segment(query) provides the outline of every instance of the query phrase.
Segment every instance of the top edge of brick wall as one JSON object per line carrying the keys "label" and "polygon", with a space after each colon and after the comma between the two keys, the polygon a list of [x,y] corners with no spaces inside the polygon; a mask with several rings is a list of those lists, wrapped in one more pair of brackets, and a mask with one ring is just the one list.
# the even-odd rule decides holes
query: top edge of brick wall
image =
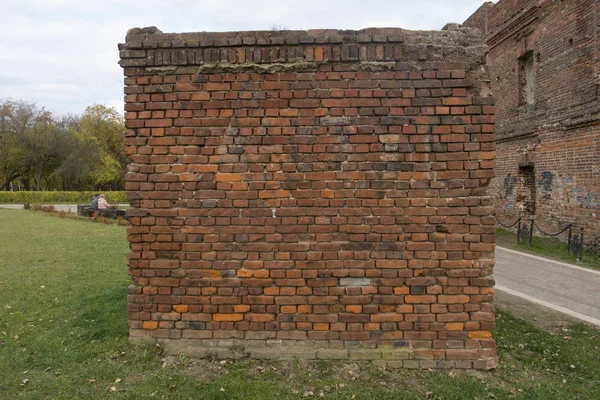
{"label": "top edge of brick wall", "polygon": [[323,29],[276,31],[205,32],[169,33],[163,33],[157,27],[133,28],[127,32],[125,43],[119,45],[119,49],[174,48],[222,47],[291,45],[330,44],[387,43],[401,43],[412,44],[465,47],[482,46],[481,33],[475,29],[461,26],[457,24],[448,24],[442,31],[413,31],[400,28],[368,28],[360,30],[343,30]]}

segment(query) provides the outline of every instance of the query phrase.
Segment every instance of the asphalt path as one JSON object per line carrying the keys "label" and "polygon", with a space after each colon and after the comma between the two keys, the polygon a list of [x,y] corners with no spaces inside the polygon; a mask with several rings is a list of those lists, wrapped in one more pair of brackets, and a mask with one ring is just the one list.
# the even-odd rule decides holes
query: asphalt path
{"label": "asphalt path", "polygon": [[590,269],[547,259],[500,247],[496,248],[496,263],[494,273],[496,281],[496,289],[515,295],[586,321],[593,324],[600,326],[600,271]]}

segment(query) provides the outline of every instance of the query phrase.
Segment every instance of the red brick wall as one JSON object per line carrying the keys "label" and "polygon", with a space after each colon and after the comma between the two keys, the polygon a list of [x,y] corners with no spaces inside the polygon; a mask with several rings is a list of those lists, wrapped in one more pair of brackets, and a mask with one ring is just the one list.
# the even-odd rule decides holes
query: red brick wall
{"label": "red brick wall", "polygon": [[[520,180],[519,165],[534,164],[536,197],[535,218],[546,230],[555,231],[571,223],[585,227],[589,234],[600,234],[600,123],[599,37],[600,4],[595,0],[548,1],[501,0],[487,10],[488,32],[486,40],[490,47],[488,58],[492,88],[498,106],[497,122],[498,156],[496,175],[491,186],[497,212],[505,222],[512,222],[519,214],[526,214],[519,199],[514,196],[511,184]],[[534,105],[519,104],[519,58],[531,50],[534,58]],[[478,27],[479,11],[464,24]]]}
{"label": "red brick wall", "polygon": [[490,7],[488,14],[488,34],[495,34],[506,28],[510,31],[516,22],[518,22],[525,12],[541,2],[538,0],[499,0]]}
{"label": "red brick wall", "polygon": [[129,266],[133,281],[129,292],[130,335],[135,339],[161,340],[168,346],[203,356],[213,353],[220,357],[284,357],[366,359],[400,368],[491,368],[495,366],[493,291],[494,220],[486,190],[494,170],[494,109],[484,65],[484,47],[476,31],[412,32],[399,29],[372,29],[360,31],[310,31],[170,34],[135,28],[120,47],[126,87],[127,151],[131,158],[126,187],[131,202]]}
{"label": "red brick wall", "polygon": [[475,13],[470,16],[468,20],[464,22],[464,25],[473,28],[479,29],[483,35],[488,35],[489,17],[491,8],[496,4],[490,1],[483,4]]}

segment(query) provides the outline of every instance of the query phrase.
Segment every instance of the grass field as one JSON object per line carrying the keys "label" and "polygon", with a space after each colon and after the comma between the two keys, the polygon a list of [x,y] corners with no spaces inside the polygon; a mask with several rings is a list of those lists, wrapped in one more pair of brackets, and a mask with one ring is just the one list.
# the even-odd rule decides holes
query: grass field
{"label": "grass field", "polygon": [[600,332],[585,325],[575,325],[556,330],[542,330],[507,313],[499,313],[497,337],[501,361],[499,369],[491,375],[470,375],[428,371],[389,371],[376,368],[369,364],[336,362],[257,362],[245,360],[236,363],[192,360],[182,354],[165,358],[158,346],[129,346],[127,339],[126,292],[128,282],[125,255],[127,248],[124,227],[56,218],[32,211],[0,210],[0,399],[295,399],[314,398],[337,399],[530,399],[600,399]]}

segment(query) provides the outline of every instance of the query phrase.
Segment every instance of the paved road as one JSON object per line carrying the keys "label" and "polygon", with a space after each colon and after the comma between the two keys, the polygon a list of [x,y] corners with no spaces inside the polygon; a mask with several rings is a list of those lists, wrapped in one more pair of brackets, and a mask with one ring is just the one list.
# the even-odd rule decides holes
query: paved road
{"label": "paved road", "polygon": [[496,265],[494,273],[497,290],[503,290],[509,293],[520,295],[531,300],[595,324],[600,326],[600,272],[542,258],[503,248],[497,246],[496,255]]}

